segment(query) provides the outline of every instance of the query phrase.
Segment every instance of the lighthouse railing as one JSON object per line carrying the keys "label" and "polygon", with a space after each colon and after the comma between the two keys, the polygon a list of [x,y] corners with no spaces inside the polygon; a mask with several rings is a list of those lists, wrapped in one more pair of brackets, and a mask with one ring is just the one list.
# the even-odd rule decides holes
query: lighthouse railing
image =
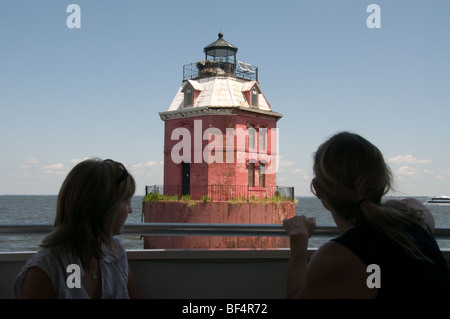
{"label": "lighthouse railing", "polygon": [[295,198],[294,187],[288,186],[272,186],[252,187],[248,185],[225,185],[212,184],[208,185],[192,185],[188,188],[182,187],[182,185],[155,185],[145,186],[145,195],[147,195],[155,193],[165,195],[182,197],[183,196],[189,196],[190,199],[195,200],[221,201],[236,200],[263,200],[280,199],[293,201]]}
{"label": "lighthouse railing", "polygon": [[[198,66],[198,62],[196,63],[185,64],[183,67],[183,81],[195,79],[201,76],[221,75],[221,72],[214,71],[210,72],[207,70],[200,72]],[[240,68],[233,68],[234,70],[231,75],[233,75],[237,78],[242,79],[246,81],[258,81],[258,68],[252,65],[252,71],[248,70],[250,69],[245,70]],[[223,73],[230,75],[230,72]]]}

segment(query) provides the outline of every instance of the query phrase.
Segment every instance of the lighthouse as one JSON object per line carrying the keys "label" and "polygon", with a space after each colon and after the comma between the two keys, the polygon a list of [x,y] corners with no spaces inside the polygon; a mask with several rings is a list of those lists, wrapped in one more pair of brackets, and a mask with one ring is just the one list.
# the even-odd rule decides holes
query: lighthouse
{"label": "lighthouse", "polygon": [[[295,206],[293,202],[271,205],[267,201],[281,193],[276,183],[276,174],[278,166],[278,133],[277,122],[283,115],[273,111],[260,86],[258,76],[258,67],[237,59],[237,47],[224,40],[223,32],[219,32],[217,40],[204,47],[204,59],[197,62],[184,65],[182,82],[167,111],[158,113],[164,123],[164,184],[161,191],[166,195],[173,195],[200,201],[198,205],[186,205],[182,202],[153,203],[144,213],[146,222],[245,223],[280,223],[283,218],[295,215]],[[168,245],[172,248],[193,248],[260,247],[262,239],[213,239],[181,237],[171,239],[171,243],[159,241],[157,237],[147,237],[147,248],[163,248]],[[272,238],[266,241],[265,247],[279,247],[281,239]],[[289,188],[288,195],[293,198],[293,189]],[[154,187],[151,191],[162,192]],[[254,202],[259,200],[267,203]]]}
{"label": "lighthouse", "polygon": [[233,193],[237,196],[246,195],[253,197],[270,197],[276,192],[277,148],[277,133],[276,124],[282,115],[272,110],[258,82],[258,68],[248,63],[238,61],[236,56],[238,48],[223,39],[223,34],[219,33],[217,40],[204,48],[205,59],[196,63],[185,65],[183,69],[183,81],[168,110],[159,114],[165,125],[164,158],[164,186],[167,193],[190,194],[195,197],[202,196],[218,197],[220,193]]}

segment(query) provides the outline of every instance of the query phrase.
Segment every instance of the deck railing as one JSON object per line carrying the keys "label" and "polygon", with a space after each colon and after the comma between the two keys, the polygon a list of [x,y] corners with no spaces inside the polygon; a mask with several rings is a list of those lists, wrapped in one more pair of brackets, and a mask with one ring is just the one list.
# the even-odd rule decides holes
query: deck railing
{"label": "deck railing", "polygon": [[[163,299],[184,300],[186,305],[190,305],[190,300],[201,299],[235,300],[239,299],[260,300],[273,300],[286,298],[287,272],[290,252],[289,248],[273,249],[248,249],[131,249],[126,251],[129,262],[145,299],[159,300]],[[287,236],[281,225],[228,225],[206,224],[124,224],[124,234],[157,235],[196,235],[221,236],[225,233],[230,235],[273,236]],[[27,260],[34,255],[36,251],[0,252],[0,299],[14,298],[14,287],[17,275]],[[47,233],[52,230],[53,224],[28,224],[26,225],[0,225],[0,239],[5,240],[11,234]],[[337,229],[332,226],[323,226],[319,225],[315,234],[332,235],[337,234]],[[450,228],[437,228],[435,234],[438,239],[450,238]],[[182,303],[177,302],[177,306],[169,305],[176,310],[172,317],[180,317]],[[450,248],[441,249],[448,265],[450,268]],[[310,247],[307,253],[310,258],[318,248]],[[274,314],[276,310],[271,306],[269,313]],[[285,311],[286,305],[283,301],[282,306]]]}
{"label": "deck railing", "polygon": [[[287,235],[281,224],[218,224],[196,223],[134,223],[123,225],[122,235],[163,236],[161,235],[169,236],[242,236],[283,237]],[[25,234],[42,234],[49,233],[53,228],[53,224],[46,223],[40,224],[6,224],[0,225],[0,235]],[[328,235],[336,235],[339,233],[337,227],[333,225],[317,225],[316,230],[313,236]],[[436,227],[434,233],[435,239],[450,239],[450,227]]]}
{"label": "deck railing", "polygon": [[246,185],[217,185],[213,184],[211,185],[157,185],[145,186],[145,195],[155,193],[181,197],[185,195],[190,195],[190,198],[194,200],[200,200],[206,197],[212,201],[224,201],[236,199],[240,200],[263,199],[271,199],[275,196],[293,201],[295,197],[294,191],[294,187],[284,186],[253,187]]}

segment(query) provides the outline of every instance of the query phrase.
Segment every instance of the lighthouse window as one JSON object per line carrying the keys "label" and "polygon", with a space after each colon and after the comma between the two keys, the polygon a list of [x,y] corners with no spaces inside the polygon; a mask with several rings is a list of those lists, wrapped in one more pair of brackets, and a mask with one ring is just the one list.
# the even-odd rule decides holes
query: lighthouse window
{"label": "lighthouse window", "polygon": [[264,164],[260,162],[259,169],[259,187],[265,187],[265,169]]}
{"label": "lighthouse window", "polygon": [[254,171],[255,167],[254,163],[249,163],[248,166],[248,185],[249,187],[253,187],[254,185]]}
{"label": "lighthouse window", "polygon": [[265,127],[260,127],[259,130],[259,150],[266,150],[266,142],[267,128]]}
{"label": "lighthouse window", "polygon": [[193,90],[189,88],[190,89],[186,89],[184,95],[184,106],[192,106],[194,101],[194,97]]}
{"label": "lighthouse window", "polygon": [[259,94],[257,90],[255,89],[252,90],[251,101],[251,105],[257,107],[258,105],[258,98]]}
{"label": "lighthouse window", "polygon": [[248,144],[248,148],[250,149],[254,149],[255,147],[255,126],[252,124],[248,124],[248,137],[249,139]]}

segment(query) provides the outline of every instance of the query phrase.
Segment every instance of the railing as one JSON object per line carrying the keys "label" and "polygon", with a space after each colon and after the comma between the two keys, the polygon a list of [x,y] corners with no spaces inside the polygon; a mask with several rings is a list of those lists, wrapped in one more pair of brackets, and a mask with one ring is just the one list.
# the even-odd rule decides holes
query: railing
{"label": "railing", "polygon": [[294,200],[294,187],[284,186],[253,187],[246,185],[216,185],[159,185],[145,186],[145,195],[154,193],[180,197],[184,195],[190,195],[190,199],[197,200],[206,199],[213,201],[241,200],[262,199],[271,199],[275,196],[281,199]]}
{"label": "railing", "polygon": [[[242,299],[255,300],[263,303],[286,298],[287,273],[290,253],[289,248],[275,249],[249,249],[131,249],[126,251],[129,263],[145,299],[158,300],[153,306],[158,307],[161,299],[184,300],[184,302],[168,305],[175,310],[173,317],[181,317],[181,306],[190,305],[190,300],[201,299],[233,300]],[[281,225],[233,225],[235,226],[207,224],[202,225],[144,224],[124,224],[124,234],[159,235],[169,235],[175,233],[179,235],[215,235],[221,235],[225,230],[231,234],[244,234],[249,233],[253,236],[286,235]],[[36,251],[0,252],[0,299],[14,299],[14,287],[17,276],[24,264]],[[0,225],[0,238],[5,239],[9,234],[22,233],[44,233],[50,231],[53,226],[49,224]],[[337,231],[336,227],[319,225],[316,234],[326,234],[335,235]],[[450,228],[443,229],[437,228],[437,236],[450,238]],[[441,249],[448,265],[450,268],[450,249]],[[310,258],[318,248],[310,247],[307,253]],[[269,314],[276,314],[275,308],[271,305]],[[161,308],[167,315],[166,303]],[[288,304],[280,303],[285,311]],[[298,307],[298,303],[288,303]],[[246,304],[245,300],[237,302]]]}
{"label": "railing", "polygon": [[[281,224],[217,224],[195,223],[133,223],[133,224],[124,224],[122,234],[125,235],[160,236],[239,236],[282,237],[288,236]],[[44,223],[42,224],[16,224],[0,225],[0,235],[25,234],[40,234],[49,233],[53,228],[53,224]],[[330,236],[339,234],[338,227],[331,225],[317,225],[316,230],[313,236]],[[434,232],[435,239],[450,239],[450,227],[437,227]]]}
{"label": "railing", "polygon": [[[200,72],[197,63],[191,63],[183,66],[183,81],[197,78],[201,76],[221,75],[220,72],[210,73]],[[247,81],[258,81],[258,67],[253,67],[255,72],[246,71],[239,68],[234,67],[232,72],[223,71],[223,75],[230,75],[230,73],[237,78],[243,79]]]}

